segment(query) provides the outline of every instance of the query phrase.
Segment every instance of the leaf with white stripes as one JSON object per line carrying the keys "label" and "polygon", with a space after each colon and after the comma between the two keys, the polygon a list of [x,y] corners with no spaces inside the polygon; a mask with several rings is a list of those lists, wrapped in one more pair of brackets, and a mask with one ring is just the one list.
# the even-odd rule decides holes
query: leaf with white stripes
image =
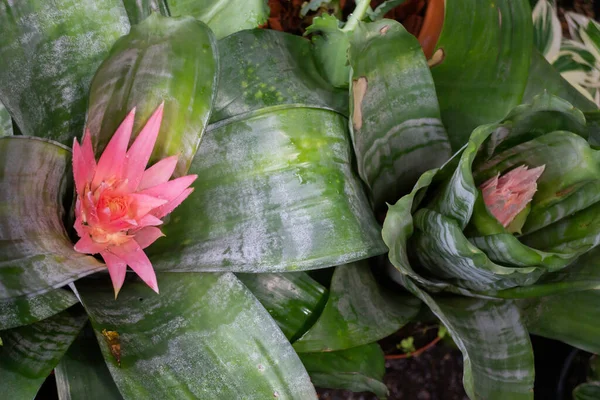
{"label": "leaf with white stripes", "polygon": [[533,10],[534,43],[537,48],[551,64],[558,58],[562,36],[562,29],[553,1],[549,0],[539,0]]}
{"label": "leaf with white stripes", "polygon": [[351,130],[360,176],[370,188],[376,210],[385,207],[386,202],[395,202],[401,196],[407,193],[423,172],[441,165],[451,156],[450,144],[441,119],[433,80],[421,48],[417,40],[405,30],[401,24],[392,20],[381,20],[373,23],[360,23],[351,36],[349,55],[349,60],[352,71],[351,106]]}

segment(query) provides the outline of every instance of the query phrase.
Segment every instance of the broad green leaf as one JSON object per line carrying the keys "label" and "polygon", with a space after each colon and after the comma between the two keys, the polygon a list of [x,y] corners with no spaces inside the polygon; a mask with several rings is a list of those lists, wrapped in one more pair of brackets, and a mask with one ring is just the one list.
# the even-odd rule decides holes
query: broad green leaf
{"label": "broad green leaf", "polygon": [[0,137],[0,300],[25,295],[43,294],[51,289],[60,287],[78,278],[103,269],[106,267],[91,256],[76,253],[63,225],[65,213],[63,201],[67,195],[67,176],[70,172],[71,153],[68,149],[59,144],[42,139],[20,136]]}
{"label": "broad green leaf", "polygon": [[290,344],[269,315],[252,294],[233,274],[189,273],[157,273],[161,295],[156,295],[143,283],[126,282],[116,301],[111,285],[107,282],[86,282],[77,284],[111,374],[125,399],[155,398],[246,399],[308,399],[316,396],[308,375]]}
{"label": "broad green leaf", "polygon": [[443,28],[436,48],[443,52],[442,61],[431,69],[439,101],[443,121],[454,150],[458,150],[468,139],[471,132],[475,127],[501,119],[514,107],[521,102],[527,81],[533,40],[531,11],[527,0],[466,0],[446,2]]}
{"label": "broad green leaf", "polygon": [[327,298],[327,290],[307,274],[301,273],[269,274],[235,274],[261,303],[277,323],[279,327],[289,340],[293,342],[310,327],[321,311]]}
{"label": "broad green leaf", "polygon": [[338,19],[331,15],[325,14],[313,19],[313,23],[306,29],[305,35],[313,34],[311,39],[314,46],[314,50],[315,60],[322,74],[333,86],[341,88],[347,88],[348,84],[349,68],[347,55],[349,43],[349,33],[342,31],[339,26],[340,23]]}
{"label": "broad green leaf", "polygon": [[441,120],[433,81],[419,42],[403,28],[400,23],[390,20],[383,20],[373,23],[359,24],[352,34],[350,43],[349,58],[352,72],[351,107],[351,132],[360,175],[369,187],[376,210],[385,207],[385,202],[395,202],[401,196],[407,193],[423,172],[441,165],[451,156],[450,144]]}
{"label": "broad green leaf", "polygon": [[600,284],[596,281],[596,290],[591,290],[553,295],[531,300],[522,300],[520,304],[526,325],[531,333],[562,341],[571,345],[593,353],[600,353],[600,327],[598,323],[600,316]]}
{"label": "broad green leaf", "polygon": [[384,355],[378,344],[370,344],[345,350],[331,352],[303,353],[299,355],[309,374],[314,385],[319,387],[345,389],[357,392],[369,391],[374,393],[381,398],[385,398],[388,391],[386,385],[382,382],[385,371],[385,365]]}
{"label": "broad green leaf", "polygon": [[344,115],[348,114],[348,98],[347,91],[333,88],[320,74],[313,55],[310,42],[300,37],[276,31],[258,29],[241,32],[219,41],[220,67],[219,87],[210,122],[214,124],[233,117],[243,118],[250,113],[263,113],[270,109],[304,107],[330,109]]}
{"label": "broad green leaf", "polygon": [[179,159],[176,174],[183,175],[187,171],[199,145],[209,117],[216,88],[218,65],[216,43],[213,35],[206,25],[192,18],[169,18],[154,14],[141,23],[132,27],[131,32],[115,43],[108,57],[99,68],[91,84],[87,127],[92,135],[92,143],[97,154],[101,153],[117,128],[131,109],[136,108],[136,118],[132,140],[139,132],[149,117],[161,102],[165,103],[162,125],[152,157],[151,162],[173,155],[179,155]]}
{"label": "broad green leaf", "polygon": [[405,278],[404,285],[428,306],[447,328],[453,339],[463,354],[464,366],[463,383],[467,394],[471,400],[502,400],[506,399],[517,400],[524,399],[533,400],[534,366],[533,353],[528,332],[521,318],[519,309],[512,301],[479,299],[454,296],[431,296],[416,286],[409,278]]}
{"label": "broad green leaf", "polygon": [[332,280],[328,299],[324,309],[316,323],[294,344],[294,349],[298,352],[314,352],[344,350],[374,342],[390,335],[398,330],[412,319],[419,312],[420,304],[416,298],[408,294],[402,295],[388,292],[375,281],[367,262],[363,261],[336,267]]}
{"label": "broad green leaf", "polygon": [[533,36],[535,46],[544,56],[550,63],[554,62],[558,57],[560,49],[562,37],[562,29],[553,1],[549,0],[538,0],[532,12],[534,33]]}
{"label": "broad green leaf", "polygon": [[600,399],[600,382],[594,382],[592,383],[585,383],[580,385],[574,390],[573,395],[573,400],[596,400]]}
{"label": "broad green leaf", "polygon": [[[310,44],[304,39],[276,32],[254,30],[237,33],[220,42],[222,74],[212,122],[189,171],[199,176],[193,185],[195,192],[170,215],[170,222],[162,228],[166,236],[147,249],[157,270],[180,271],[285,272],[329,267],[382,254],[386,251],[361,183],[352,168],[353,154],[347,132],[347,119],[334,111],[336,102],[343,103],[344,99],[319,76],[310,57]],[[262,44],[275,51],[265,58],[252,49]],[[261,68],[261,63],[269,64],[271,56],[286,62]]]}
{"label": "broad green leaf", "polygon": [[68,145],[72,145],[73,137],[80,135],[84,125],[87,102],[86,96],[92,76],[116,39],[129,31],[129,21],[121,0],[22,0],[0,2],[0,36],[2,40],[0,47],[0,100],[6,107],[24,135],[46,137]]}
{"label": "broad green leaf", "polygon": [[7,399],[30,399],[34,398],[39,388],[70,346],[87,320],[87,316],[78,308],[73,308],[49,318],[32,324],[0,332],[2,339],[2,346],[0,346],[0,382],[2,382],[2,396]]}
{"label": "broad green leaf", "polygon": [[164,16],[169,16],[167,0],[122,0],[132,26],[141,22],[153,13],[158,13]]}
{"label": "broad green leaf", "polygon": [[57,389],[60,400],[118,400],[122,399],[104,360],[93,331],[89,325],[81,331],[76,339],[71,345],[56,367],[55,372]]}
{"label": "broad green leaf", "polygon": [[0,101],[0,137],[3,136],[11,136],[13,133],[12,124],[12,120],[9,113],[8,112],[2,103]]}
{"label": "broad green leaf", "polygon": [[531,63],[527,85],[523,98],[523,103],[530,102],[534,97],[544,93],[548,93],[564,99],[568,101],[575,107],[583,111],[593,111],[599,109],[594,103],[583,95],[561,76],[559,72],[554,69],[536,48],[531,54]]}
{"label": "broad green leaf", "polygon": [[0,330],[5,330],[24,325],[28,325],[52,316],[70,307],[78,302],[77,298],[69,291],[61,289],[54,289],[40,295],[26,296],[22,296],[0,300]]}
{"label": "broad green leaf", "polygon": [[241,30],[254,28],[266,22],[270,11],[267,0],[168,0],[168,7],[172,16],[191,16],[207,24],[219,39]]}

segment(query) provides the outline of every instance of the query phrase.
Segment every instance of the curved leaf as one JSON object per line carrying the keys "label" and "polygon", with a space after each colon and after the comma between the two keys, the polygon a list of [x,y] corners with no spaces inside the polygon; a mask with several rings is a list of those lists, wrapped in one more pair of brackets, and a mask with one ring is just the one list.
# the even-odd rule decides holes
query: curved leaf
{"label": "curved leaf", "polygon": [[13,133],[12,124],[12,120],[9,113],[8,112],[2,103],[0,101],[0,137],[3,136],[11,136]]}
{"label": "curved leaf", "polygon": [[103,269],[106,267],[92,257],[75,252],[73,245],[66,232],[62,222],[65,214],[63,200],[67,193],[66,177],[69,171],[71,155],[69,150],[58,144],[41,139],[20,136],[0,137],[0,299],[4,299],[24,295],[40,294],[64,285],[78,278]]}
{"label": "curved leaf", "polygon": [[144,283],[127,283],[116,301],[110,283],[82,282],[77,284],[109,369],[124,398],[129,399],[149,398],[256,399],[276,398],[283,399],[315,398],[314,389],[298,357],[275,323],[250,292],[232,274],[188,273],[164,273],[157,276],[161,286],[162,295],[155,295]]}
{"label": "curved leaf", "polygon": [[99,68],[91,84],[87,127],[91,133],[95,152],[100,154],[128,112],[135,107],[136,111],[133,140],[157,106],[164,101],[165,105],[161,129],[150,161],[155,162],[168,156],[179,155],[176,173],[183,176],[188,169],[199,145],[210,115],[218,74],[217,49],[213,34],[204,24],[192,18],[169,18],[154,14],[141,23],[132,27],[131,32],[115,43],[108,57]]}
{"label": "curved leaf", "polygon": [[2,40],[0,47],[0,102],[4,103],[24,135],[46,137],[68,145],[72,145],[73,137],[81,134],[85,119],[87,93],[90,81],[96,69],[116,39],[128,31],[129,21],[121,0],[24,0],[15,2],[1,2],[0,7],[0,36]]}
{"label": "curved leaf", "polygon": [[558,340],[593,353],[600,353],[600,327],[598,323],[600,316],[600,285],[596,280],[596,290],[591,290],[547,296],[536,300],[523,300],[520,304],[523,309],[523,316],[528,328],[531,333]]}
{"label": "curved leaf", "polygon": [[600,382],[595,382],[593,383],[585,383],[580,385],[574,390],[573,395],[573,400],[596,400],[600,398]]}
{"label": "curved leaf", "polygon": [[168,0],[168,6],[172,16],[184,16],[189,15],[207,24],[219,39],[241,30],[254,28],[266,22],[270,12],[267,0]]}
{"label": "curved leaf", "polygon": [[2,338],[2,346],[0,346],[0,382],[2,382],[2,395],[9,399],[30,399],[34,398],[39,388],[75,339],[87,320],[87,316],[78,308],[68,310],[47,319],[32,324],[1,332]]}
{"label": "curved leaf", "polygon": [[557,59],[559,53],[562,36],[562,28],[553,1],[549,0],[538,0],[532,12],[534,32],[533,38],[535,47],[542,53],[547,60],[551,63]]}
{"label": "curved leaf", "polygon": [[122,398],[107,367],[92,329],[88,326],[81,331],[76,339],[71,345],[56,367],[55,372],[57,389],[60,400],[118,400]]}
{"label": "curved leaf", "polygon": [[374,342],[392,334],[412,319],[419,312],[420,304],[417,299],[409,295],[399,295],[390,293],[378,285],[371,272],[368,263],[364,261],[336,267],[332,280],[328,299],[324,309],[317,321],[293,346],[297,352],[309,352],[334,351],[352,348]]}
{"label": "curved leaf", "polygon": [[327,290],[307,274],[302,273],[268,274],[235,274],[261,303],[271,315],[290,342],[294,342],[300,335],[306,331],[307,327],[318,315],[321,310],[326,299]]}
{"label": "curved leaf", "polygon": [[466,0],[446,2],[443,29],[435,49],[443,50],[443,60],[431,70],[435,84],[443,121],[454,150],[458,150],[468,139],[471,132],[475,127],[501,119],[514,107],[520,103],[527,83],[532,47],[532,26],[531,11],[527,0]]}
{"label": "curved leaf", "polygon": [[28,296],[21,296],[8,299],[0,300],[0,331],[34,323],[52,316],[70,307],[78,302],[77,298],[71,292],[61,289],[55,289],[40,295]]}
{"label": "curved leaf", "polygon": [[367,391],[375,393],[378,397],[385,398],[388,392],[386,385],[382,382],[385,371],[385,363],[384,354],[377,343],[370,344],[345,350],[331,352],[303,353],[299,355],[309,374],[314,385],[319,387],[343,389],[359,392]]}
{"label": "curved leaf", "polygon": [[313,56],[310,42],[304,38],[276,31],[259,29],[240,32],[219,41],[220,71],[218,92],[214,104],[214,111],[210,120],[212,124],[234,117],[239,119],[248,118],[250,113],[264,113],[271,109],[302,107],[330,109],[345,115],[348,111],[348,96],[346,91],[335,89],[320,75]]}
{"label": "curved leaf", "polygon": [[519,310],[513,302],[500,300],[488,300],[454,296],[440,297],[433,297],[417,287],[409,278],[404,278],[404,285],[427,305],[447,328],[453,339],[463,354],[464,366],[463,384],[470,400],[499,400],[508,399],[515,400],[524,399],[533,400],[534,366],[533,353],[528,332],[523,323]]}
{"label": "curved leaf", "polygon": [[351,132],[360,175],[370,188],[376,210],[384,207],[386,202],[395,202],[401,196],[407,193],[423,172],[442,165],[451,155],[450,143],[442,124],[433,81],[419,42],[398,23],[391,20],[382,20],[375,23],[359,24],[351,36],[349,58],[352,74],[351,107]]}
{"label": "curved leaf", "polygon": [[153,13],[159,13],[164,16],[169,16],[170,14],[168,9],[167,0],[122,0],[130,21],[131,25],[138,24],[148,17]]}

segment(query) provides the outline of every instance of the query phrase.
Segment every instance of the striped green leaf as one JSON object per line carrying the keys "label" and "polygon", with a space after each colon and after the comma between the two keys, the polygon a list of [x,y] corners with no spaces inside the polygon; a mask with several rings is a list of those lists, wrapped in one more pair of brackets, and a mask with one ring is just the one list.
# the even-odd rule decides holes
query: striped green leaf
{"label": "striped green leaf", "polygon": [[269,313],[289,340],[293,342],[308,329],[319,315],[327,298],[327,290],[306,273],[301,272],[297,273],[273,274],[236,274],[237,278],[248,288],[261,303]]}
{"label": "striped green leaf", "polygon": [[[367,258],[384,253],[386,249],[359,179],[352,169],[353,156],[347,132],[347,119],[337,112],[334,100],[340,103],[345,102],[317,73],[310,56],[309,43],[301,38],[279,33],[254,30],[241,32],[222,40],[219,45],[222,72],[213,120],[189,171],[199,176],[192,186],[197,190],[171,216],[163,231],[167,236],[148,249],[155,268],[164,271],[284,272],[323,268]],[[275,67],[260,68],[261,63],[268,63],[263,55],[252,49],[262,44],[274,49],[273,58],[285,60]],[[321,90],[311,90],[321,84],[325,85]]]}
{"label": "striped green leaf", "polygon": [[0,346],[0,382],[2,382],[2,396],[8,399],[30,399],[34,398],[39,388],[75,339],[87,320],[85,313],[78,307],[63,312],[54,316],[32,324],[0,332],[2,339],[2,346]]}
{"label": "striped green leaf", "polygon": [[409,295],[399,295],[388,292],[376,282],[370,270],[368,263],[364,261],[336,267],[332,280],[328,299],[324,309],[316,322],[299,340],[294,343],[294,349],[298,352],[327,352],[347,349],[364,345],[379,340],[392,334],[412,319],[419,312],[420,304],[417,299]]}
{"label": "striped green leaf", "polygon": [[92,143],[97,154],[101,153],[128,112],[135,107],[136,113],[133,139],[159,104],[165,103],[162,126],[150,161],[154,162],[171,155],[179,155],[176,174],[183,175],[189,168],[208,122],[216,89],[218,66],[216,43],[213,35],[206,25],[192,18],[169,18],[154,14],[132,28],[131,32],[115,43],[106,59],[98,69],[91,83],[87,127],[92,135]]}
{"label": "striped green leaf", "polygon": [[350,43],[349,58],[352,73],[351,108],[351,132],[360,175],[370,189],[375,208],[380,209],[388,202],[394,202],[402,195],[407,193],[423,172],[441,165],[451,156],[450,143],[442,124],[433,80],[421,48],[417,40],[404,29],[401,24],[391,20],[382,20],[374,23],[359,24],[352,34]]}
{"label": "striped green leaf", "polygon": [[143,21],[153,13],[158,13],[164,16],[168,16],[170,15],[168,7],[167,0],[122,0],[132,26]]}
{"label": "striped green leaf", "polygon": [[61,289],[54,289],[40,295],[22,296],[0,300],[0,331],[34,323],[52,316],[70,307],[78,302],[77,298],[69,291]]}
{"label": "striped green leaf", "polygon": [[266,22],[270,11],[266,0],[183,0],[168,0],[168,7],[172,16],[191,16],[207,24],[219,39],[241,30],[254,28]]}
{"label": "striped green leaf", "polygon": [[58,288],[78,278],[103,269],[104,265],[92,257],[75,252],[63,225],[65,213],[63,202],[67,195],[67,175],[70,170],[71,154],[68,149],[56,143],[41,139],[21,136],[0,137],[0,299],[5,299],[28,295],[42,294],[53,288]]}
{"label": "striped green leaf", "polygon": [[6,107],[24,135],[46,137],[71,146],[74,137],[80,135],[84,124],[89,84],[96,69],[108,52],[115,40],[128,31],[129,21],[121,0],[23,0],[0,2],[0,100]]}
{"label": "striped green leaf", "polygon": [[386,398],[388,391],[386,385],[382,382],[385,371],[384,361],[384,354],[377,343],[370,344],[339,351],[312,353],[303,353],[299,355],[310,376],[313,383],[318,387],[344,389],[359,392],[369,391],[374,393],[381,398]]}
{"label": "striped green leaf", "polygon": [[193,397],[204,399],[264,399],[268,398],[291,399],[315,398],[316,394],[307,374],[298,357],[273,320],[252,294],[233,274],[189,273],[164,273],[157,276],[161,286],[161,295],[156,295],[142,282],[127,282],[116,301],[111,285],[107,282],[78,282],[77,286],[89,315],[107,365],[124,399]]}
{"label": "striped green leaf", "polygon": [[55,368],[56,384],[60,400],[121,400],[122,398],[107,367],[92,329],[88,324],[79,334]]}
{"label": "striped green leaf", "polygon": [[552,0],[538,0],[532,12],[534,32],[533,37],[535,46],[544,56],[550,63],[554,62],[557,58],[559,53],[562,37],[562,29],[554,4]]}

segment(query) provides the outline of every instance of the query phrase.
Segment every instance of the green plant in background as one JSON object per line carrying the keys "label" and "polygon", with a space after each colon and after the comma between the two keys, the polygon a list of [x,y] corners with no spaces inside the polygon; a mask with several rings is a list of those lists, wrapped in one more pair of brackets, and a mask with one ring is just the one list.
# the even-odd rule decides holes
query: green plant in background
{"label": "green plant in background", "polygon": [[591,400],[596,399],[600,397],[600,359],[597,355],[593,355],[590,360],[590,369],[588,378],[588,382],[581,384],[574,389],[573,396],[573,400]]}
{"label": "green plant in background", "polygon": [[[531,10],[527,1],[449,1],[437,47],[438,60],[431,70],[418,42],[398,22],[384,19],[363,0],[346,23],[325,14],[313,22],[313,42],[288,34],[251,28],[266,20],[265,1],[59,1],[51,3],[33,0],[0,6],[0,84],[0,121],[5,137],[0,138],[0,338],[0,385],[12,399],[31,398],[53,368],[61,398],[315,398],[313,385],[373,392],[384,399],[384,356],[377,342],[416,317],[423,302],[439,317],[465,357],[465,387],[471,399],[532,398],[533,359],[527,332],[556,338],[588,350],[597,351],[598,284],[594,218],[598,185],[597,150],[586,142],[598,139],[588,125],[598,108],[565,81],[534,48]],[[196,174],[195,191],[160,227],[166,235],[146,249],[162,290],[160,296],[130,275],[116,301],[103,262],[73,251],[72,185],[69,146],[88,127],[95,149],[100,153],[129,110],[136,106],[135,135],[161,101],[165,102],[163,122],[151,162],[178,153],[177,175]],[[477,184],[522,163],[546,166],[519,237],[504,231],[478,202]],[[385,288],[377,280],[388,264],[377,218],[385,222],[383,232],[394,266]],[[390,0],[380,7],[391,7],[402,3]],[[318,8],[335,2],[310,2]],[[386,215],[386,204],[398,202]]]}

